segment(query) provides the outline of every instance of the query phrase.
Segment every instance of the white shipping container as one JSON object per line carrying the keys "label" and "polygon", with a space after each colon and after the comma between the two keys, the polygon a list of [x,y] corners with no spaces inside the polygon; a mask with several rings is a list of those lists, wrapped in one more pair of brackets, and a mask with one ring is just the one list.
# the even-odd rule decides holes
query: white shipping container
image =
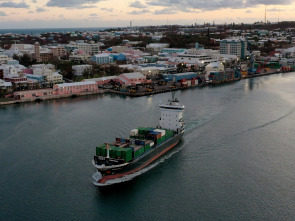
{"label": "white shipping container", "polygon": [[188,86],[191,86],[191,80],[186,81],[188,82]]}
{"label": "white shipping container", "polygon": [[150,145],[150,147],[154,146],[154,142],[151,142]]}
{"label": "white shipping container", "polygon": [[137,136],[138,134],[138,129],[134,129],[130,131],[130,136]]}
{"label": "white shipping container", "polygon": [[162,133],[161,134],[161,136],[165,136],[166,135],[166,131],[165,130],[157,129],[153,131],[158,132]]}

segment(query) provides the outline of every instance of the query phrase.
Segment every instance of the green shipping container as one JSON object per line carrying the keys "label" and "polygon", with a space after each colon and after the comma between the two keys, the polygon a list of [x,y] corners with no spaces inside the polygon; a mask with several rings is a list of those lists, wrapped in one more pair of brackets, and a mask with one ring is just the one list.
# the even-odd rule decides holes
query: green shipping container
{"label": "green shipping container", "polygon": [[146,144],[148,145],[145,145],[144,150],[145,148],[145,152],[149,150],[150,148],[150,144]]}
{"label": "green shipping container", "polygon": [[121,157],[127,162],[131,160],[132,158],[132,149],[130,148],[121,148]]}

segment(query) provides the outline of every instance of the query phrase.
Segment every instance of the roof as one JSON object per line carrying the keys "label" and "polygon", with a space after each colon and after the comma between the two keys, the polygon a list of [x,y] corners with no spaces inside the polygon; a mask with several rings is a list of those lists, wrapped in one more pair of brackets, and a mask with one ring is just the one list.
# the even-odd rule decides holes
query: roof
{"label": "roof", "polygon": [[96,82],[94,81],[86,81],[84,82],[80,82],[70,83],[56,84],[56,86],[61,87],[78,86],[83,85],[90,85],[95,84],[96,86]]}
{"label": "roof", "polygon": [[191,75],[195,75],[198,73],[192,72],[186,72],[184,73],[172,74],[176,76],[182,76]]}
{"label": "roof", "polygon": [[108,57],[112,55],[110,54],[105,53],[101,54],[96,54],[92,56],[99,57]]}
{"label": "roof", "polygon": [[140,78],[146,78],[144,75],[139,72],[135,72],[131,73],[123,73],[122,75],[129,79]]}
{"label": "roof", "polygon": [[94,82],[98,81],[102,81],[115,79],[118,77],[116,76],[108,76],[104,77],[98,78],[84,79],[83,82],[96,81]]}

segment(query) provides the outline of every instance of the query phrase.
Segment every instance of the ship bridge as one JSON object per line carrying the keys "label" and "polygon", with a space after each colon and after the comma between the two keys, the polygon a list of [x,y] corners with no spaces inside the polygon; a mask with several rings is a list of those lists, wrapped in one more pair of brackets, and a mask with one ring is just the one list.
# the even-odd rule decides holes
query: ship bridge
{"label": "ship bridge", "polygon": [[178,100],[177,99],[173,99],[167,104],[160,104],[159,107],[161,112],[161,116],[159,124],[160,128],[168,129],[176,131],[184,128],[184,125],[182,117],[183,117],[183,112],[185,107],[184,105],[180,105]]}

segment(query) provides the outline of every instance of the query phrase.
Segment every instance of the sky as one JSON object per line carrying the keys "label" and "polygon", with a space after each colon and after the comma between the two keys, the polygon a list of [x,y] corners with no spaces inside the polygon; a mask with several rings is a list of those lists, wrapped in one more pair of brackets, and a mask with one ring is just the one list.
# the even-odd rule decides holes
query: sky
{"label": "sky", "polygon": [[0,0],[0,29],[35,28],[65,28],[88,27],[125,27],[130,25],[130,21],[132,21],[132,26],[159,25],[174,25],[172,24],[186,25],[210,23],[220,24],[229,23],[252,23],[258,21],[264,21],[265,17],[265,8],[267,20],[272,22],[283,21],[295,21],[295,0],[137,0],[133,1],[125,0]]}

